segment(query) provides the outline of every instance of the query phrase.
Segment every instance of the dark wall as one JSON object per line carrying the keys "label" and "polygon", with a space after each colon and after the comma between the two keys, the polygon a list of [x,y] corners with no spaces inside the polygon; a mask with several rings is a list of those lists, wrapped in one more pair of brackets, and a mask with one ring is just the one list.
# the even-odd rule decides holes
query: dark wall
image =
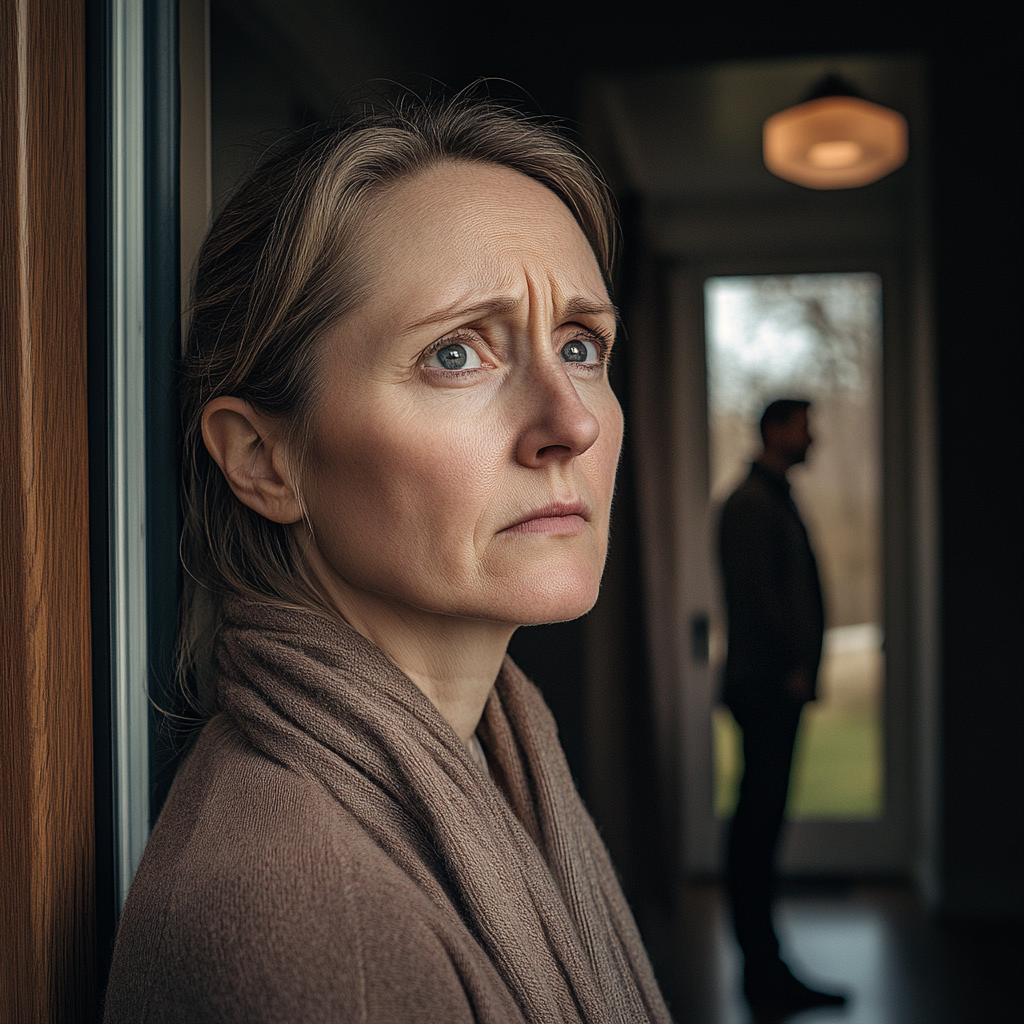
{"label": "dark wall", "polygon": [[1020,51],[1010,26],[995,19],[985,29],[942,36],[935,50],[932,80],[934,119],[933,212],[942,525],[944,846],[946,904],[951,913],[969,913],[975,908],[1024,914],[1024,760],[1020,751],[1024,693],[1021,527],[1022,517],[1021,320],[1016,297],[1020,292],[1020,88],[1015,66]]}

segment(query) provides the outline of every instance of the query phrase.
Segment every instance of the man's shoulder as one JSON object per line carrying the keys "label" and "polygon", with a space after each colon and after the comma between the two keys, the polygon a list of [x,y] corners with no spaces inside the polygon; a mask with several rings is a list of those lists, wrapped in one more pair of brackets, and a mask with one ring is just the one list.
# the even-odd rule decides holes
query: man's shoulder
{"label": "man's shoulder", "polygon": [[757,472],[755,468],[739,483],[726,500],[723,506],[723,517],[742,513],[748,510],[761,510],[780,506],[784,502],[762,473]]}

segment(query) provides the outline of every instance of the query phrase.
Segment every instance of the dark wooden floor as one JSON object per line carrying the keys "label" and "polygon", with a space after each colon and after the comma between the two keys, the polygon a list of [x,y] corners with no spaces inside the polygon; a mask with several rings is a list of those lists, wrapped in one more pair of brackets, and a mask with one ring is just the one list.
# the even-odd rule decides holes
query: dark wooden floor
{"label": "dark wooden floor", "polygon": [[[777,918],[786,957],[802,979],[821,988],[849,993],[851,1003],[845,1008],[808,1011],[790,1018],[796,1024],[1016,1024],[1024,1023],[1024,938],[1018,924],[981,925],[938,921],[923,913],[908,887],[895,884],[789,884],[780,902]],[[750,1024],[752,1019],[740,993],[738,960],[717,884],[688,885],[679,891],[673,914],[645,921],[645,931],[655,968],[677,1024]]]}

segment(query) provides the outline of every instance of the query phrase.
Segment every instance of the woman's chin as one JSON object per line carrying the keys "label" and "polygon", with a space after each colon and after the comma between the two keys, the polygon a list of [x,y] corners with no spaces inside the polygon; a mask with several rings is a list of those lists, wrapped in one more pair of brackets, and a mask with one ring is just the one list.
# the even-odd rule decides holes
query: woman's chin
{"label": "woman's chin", "polygon": [[502,619],[524,626],[572,620],[589,612],[596,602],[599,592],[600,578],[599,574],[579,573],[566,573],[541,580],[528,581],[525,586],[503,596]]}

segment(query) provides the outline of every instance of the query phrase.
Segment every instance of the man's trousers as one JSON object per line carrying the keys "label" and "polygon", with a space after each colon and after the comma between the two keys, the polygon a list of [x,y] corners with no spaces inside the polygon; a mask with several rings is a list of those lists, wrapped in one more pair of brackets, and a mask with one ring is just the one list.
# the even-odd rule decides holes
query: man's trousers
{"label": "man's trousers", "polygon": [[726,880],[736,937],[743,953],[745,970],[748,976],[761,970],[769,970],[778,963],[779,945],[771,915],[776,880],[775,863],[785,812],[795,740],[803,704],[780,694],[769,701],[730,701],[730,707],[743,733],[744,768],[736,810],[728,831],[726,862]]}

